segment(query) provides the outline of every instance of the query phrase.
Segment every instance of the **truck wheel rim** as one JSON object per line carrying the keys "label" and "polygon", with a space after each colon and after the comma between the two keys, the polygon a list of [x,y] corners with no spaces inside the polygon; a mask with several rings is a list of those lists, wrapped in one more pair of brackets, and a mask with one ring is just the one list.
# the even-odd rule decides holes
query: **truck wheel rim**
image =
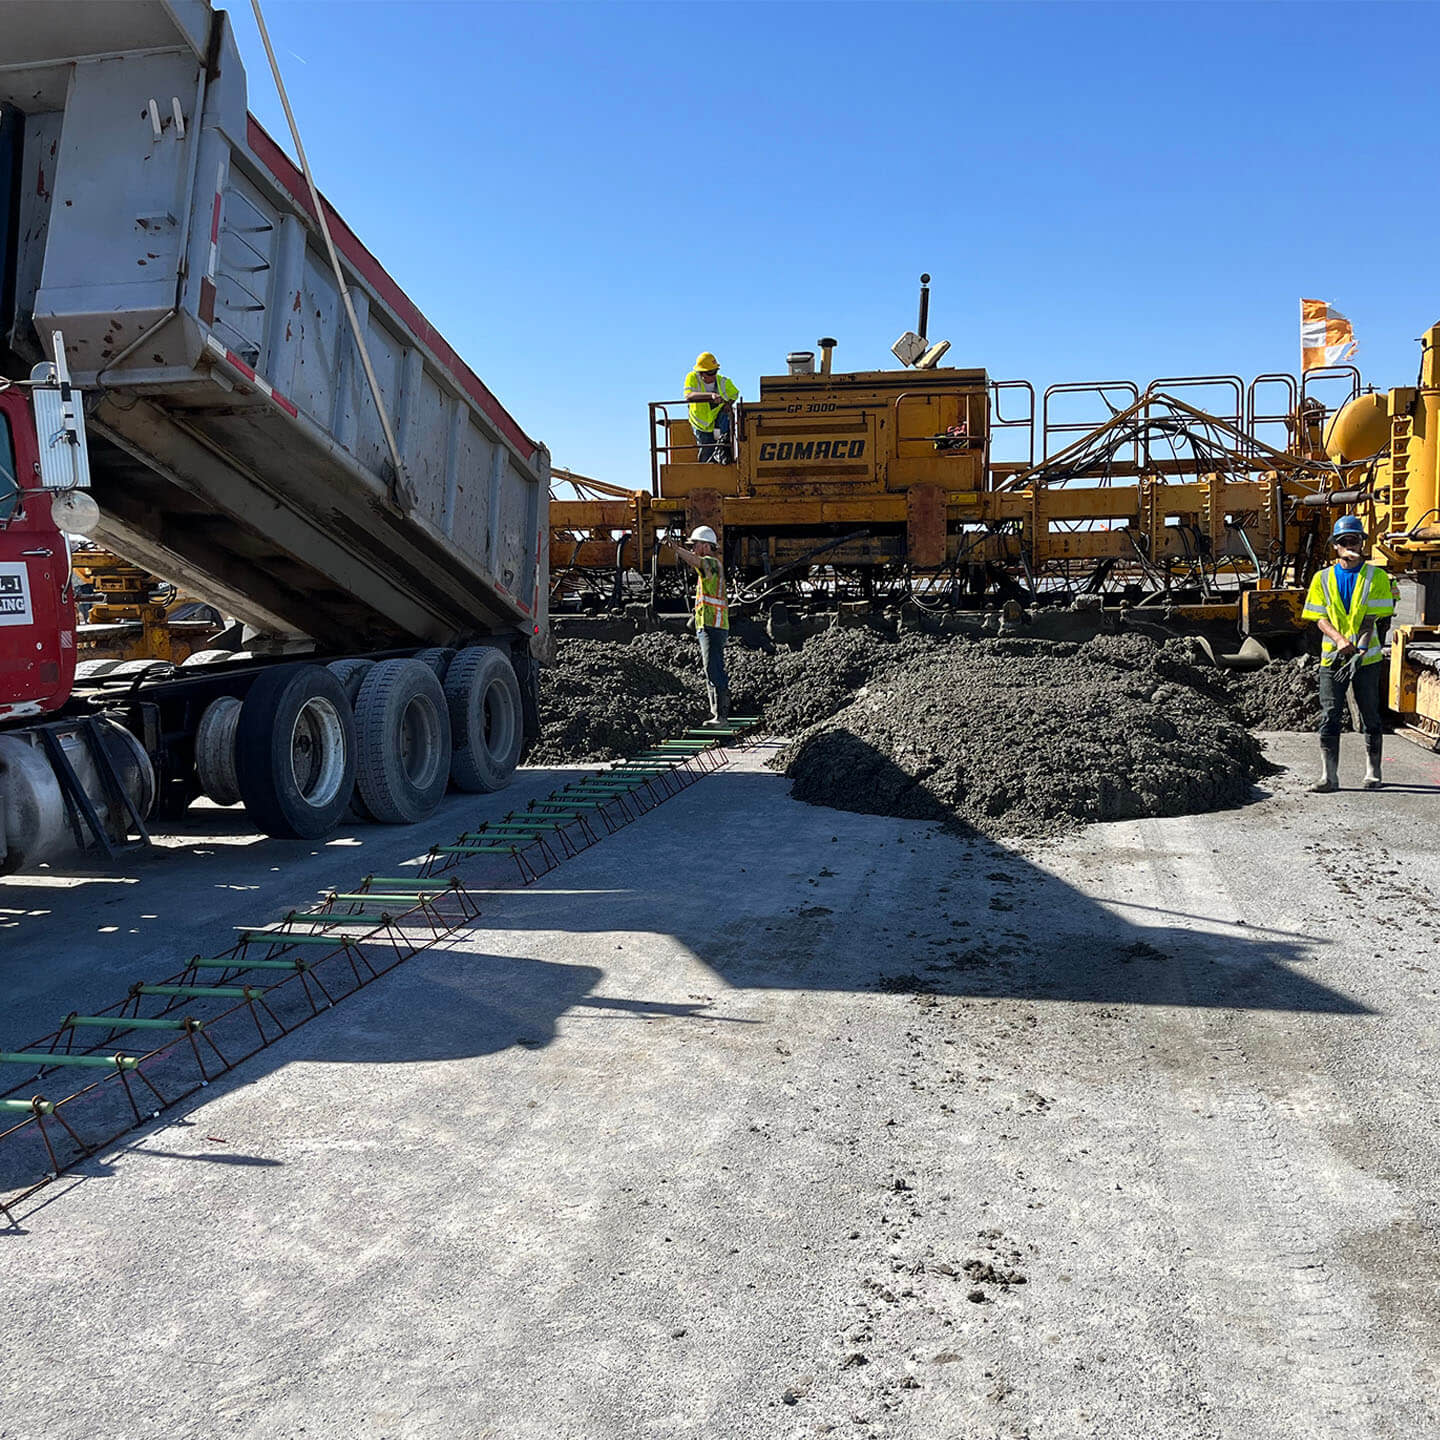
{"label": "truck wheel rim", "polygon": [[426,789],[434,778],[440,754],[440,736],[438,716],[433,704],[423,696],[416,696],[406,705],[400,727],[400,757],[403,770],[411,784],[422,790]]}
{"label": "truck wheel rim", "polygon": [[501,757],[509,755],[514,742],[515,715],[510,695],[499,684],[491,684],[487,689],[483,703],[484,742],[488,753]]}
{"label": "truck wheel rim", "polygon": [[291,765],[295,786],[307,803],[322,809],[334,800],[343,781],[345,766],[345,731],[339,714],[332,702],[320,696],[307,701],[296,716],[291,735]]}

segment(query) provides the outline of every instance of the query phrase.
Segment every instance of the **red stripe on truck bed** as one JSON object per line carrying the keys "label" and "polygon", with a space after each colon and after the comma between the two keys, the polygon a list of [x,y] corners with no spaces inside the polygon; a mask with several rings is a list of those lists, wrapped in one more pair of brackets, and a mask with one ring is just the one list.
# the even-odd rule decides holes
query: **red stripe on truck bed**
{"label": "red stripe on truck bed", "polygon": [[[436,331],[329,203],[324,200],[326,216],[335,245],[388,306],[433,354],[458,386],[463,389],[490,420],[528,458],[539,448],[442,336]],[[248,116],[248,142],[251,149],[279,183],[312,218],[316,216],[303,174],[253,116]]]}

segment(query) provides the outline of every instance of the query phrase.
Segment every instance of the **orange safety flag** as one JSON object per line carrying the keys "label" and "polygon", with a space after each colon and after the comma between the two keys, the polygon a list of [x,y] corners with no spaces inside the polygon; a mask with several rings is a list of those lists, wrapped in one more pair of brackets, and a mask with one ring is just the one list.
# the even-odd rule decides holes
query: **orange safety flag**
{"label": "orange safety flag", "polygon": [[1302,371],[1339,365],[1347,361],[1358,347],[1350,320],[1324,301],[1301,299],[1301,331]]}

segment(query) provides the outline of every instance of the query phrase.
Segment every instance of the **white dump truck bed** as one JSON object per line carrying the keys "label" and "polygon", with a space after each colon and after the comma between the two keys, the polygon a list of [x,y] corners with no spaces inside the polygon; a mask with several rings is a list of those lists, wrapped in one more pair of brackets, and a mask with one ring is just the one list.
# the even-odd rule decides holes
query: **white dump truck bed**
{"label": "white dump truck bed", "polygon": [[396,474],[301,172],[248,112],[245,75],[226,15],[202,0],[77,0],[55,6],[0,0],[0,102],[8,105],[20,243],[5,259],[13,313],[4,317],[13,370],[40,357],[53,331],[63,332],[72,375],[86,391],[94,494],[104,514],[101,538],[156,573],[186,583],[257,626],[349,649],[393,643],[452,643],[498,631],[523,632],[538,654],[546,627],[548,452],[518,424],[332,209],[328,218],[403,462]]}

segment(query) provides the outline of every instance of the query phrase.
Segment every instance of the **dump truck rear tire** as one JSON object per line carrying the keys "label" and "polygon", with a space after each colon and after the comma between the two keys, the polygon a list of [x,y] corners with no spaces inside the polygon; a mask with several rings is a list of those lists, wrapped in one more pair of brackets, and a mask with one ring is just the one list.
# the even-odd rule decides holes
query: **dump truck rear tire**
{"label": "dump truck rear tire", "polygon": [[252,820],[263,833],[292,838],[317,839],[331,831],[343,816],[353,789],[356,765],[355,722],[340,682],[321,665],[297,663],[265,671],[256,679],[244,701],[236,728],[235,763],[238,790]]}
{"label": "dump truck rear tire", "polygon": [[[365,678],[374,667],[375,662],[364,658],[346,658],[328,664],[327,668],[340,682],[345,691],[353,713],[360,688]],[[357,784],[352,790],[351,801],[344,818],[367,822],[373,819],[365,806]]]}
{"label": "dump truck rear tire", "polygon": [[195,770],[200,787],[204,794],[219,806],[231,806],[240,801],[241,797],[236,771],[236,733],[243,702],[232,696],[222,696],[211,703],[203,713],[195,734]]}
{"label": "dump truck rear tire", "polygon": [[443,685],[449,667],[457,653],[453,648],[435,647],[417,653],[413,658],[427,665],[435,673],[436,677]]}
{"label": "dump truck rear tire", "polygon": [[365,677],[374,667],[375,662],[361,658],[349,658],[332,662],[326,667],[337,679],[344,689],[353,709],[362,683]]}
{"label": "dump truck rear tire", "polygon": [[523,744],[523,714],[519,680],[507,654],[497,647],[481,646],[462,650],[450,666],[444,688],[450,716],[453,741],[451,776],[457,788],[469,792],[493,792],[510,784]]}
{"label": "dump truck rear tire", "polygon": [[193,652],[180,662],[181,667],[190,667],[227,662],[235,658],[236,652],[223,649],[207,649]]}
{"label": "dump truck rear tire", "polygon": [[356,784],[365,808],[375,819],[384,823],[414,823],[432,814],[445,794],[450,772],[451,750],[450,718],[444,691],[430,666],[414,658],[378,662],[363,681],[356,702],[357,759]]}

